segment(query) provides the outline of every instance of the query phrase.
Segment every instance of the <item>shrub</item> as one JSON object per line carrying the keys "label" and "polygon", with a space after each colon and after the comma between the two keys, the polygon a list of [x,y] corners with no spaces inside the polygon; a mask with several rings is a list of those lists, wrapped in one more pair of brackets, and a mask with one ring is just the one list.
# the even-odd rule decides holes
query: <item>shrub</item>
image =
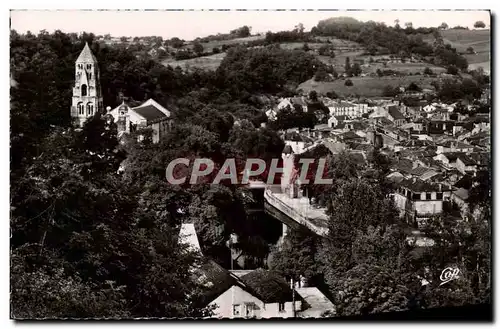
{"label": "shrub", "polygon": [[345,81],[345,86],[353,86],[353,84],[352,80],[348,79]]}

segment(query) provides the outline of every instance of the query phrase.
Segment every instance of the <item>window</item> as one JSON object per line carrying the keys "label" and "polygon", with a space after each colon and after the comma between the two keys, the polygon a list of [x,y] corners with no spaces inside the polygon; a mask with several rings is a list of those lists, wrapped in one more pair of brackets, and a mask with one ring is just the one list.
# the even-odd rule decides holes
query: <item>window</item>
{"label": "window", "polygon": [[245,316],[248,317],[253,317],[254,315],[254,311],[253,304],[246,304],[245,307]]}
{"label": "window", "polygon": [[83,84],[81,87],[81,96],[87,96],[87,85]]}
{"label": "window", "polygon": [[284,312],[285,310],[285,303],[279,303],[279,312]]}
{"label": "window", "polygon": [[78,64],[78,69],[81,69],[79,70],[83,69],[83,65],[82,64]]}
{"label": "window", "polygon": [[443,198],[443,193],[442,192],[438,192],[437,195],[437,200],[442,200]]}
{"label": "window", "polygon": [[421,194],[419,193],[414,193],[413,196],[413,200],[420,200],[421,198]]}
{"label": "window", "polygon": [[84,106],[82,102],[80,102],[77,104],[78,114],[80,115],[84,115]]}
{"label": "window", "polygon": [[235,316],[239,316],[240,314],[240,305],[238,304],[234,304],[233,307],[233,315]]}
{"label": "window", "polygon": [[87,115],[93,115],[93,104],[91,103],[87,103]]}
{"label": "window", "polygon": [[427,194],[426,192],[426,200],[431,200],[432,199],[431,195],[432,194],[428,192]]}
{"label": "window", "polygon": [[89,73],[89,79],[92,79],[92,73]]}
{"label": "window", "polygon": [[92,66],[91,64],[87,64],[87,70],[89,70],[93,67]]}

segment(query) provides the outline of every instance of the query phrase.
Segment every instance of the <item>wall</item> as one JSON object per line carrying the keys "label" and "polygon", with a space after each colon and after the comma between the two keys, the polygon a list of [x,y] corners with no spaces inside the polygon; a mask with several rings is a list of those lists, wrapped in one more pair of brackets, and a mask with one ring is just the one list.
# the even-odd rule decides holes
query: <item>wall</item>
{"label": "wall", "polygon": [[297,154],[303,153],[305,143],[301,141],[285,141],[285,145],[290,145],[294,153]]}
{"label": "wall", "polygon": [[[214,311],[214,317],[233,318],[241,318],[245,317],[246,313],[245,303],[253,303],[253,314],[257,317],[261,317],[265,310],[264,311],[265,304],[260,300],[238,286],[233,286],[226,291],[212,302],[208,305],[217,305],[217,307]],[[240,316],[234,316],[233,314],[233,304],[240,304]]]}
{"label": "wall", "polygon": [[432,200],[420,201],[416,200],[418,201],[413,201],[413,203],[418,215],[438,214],[442,212],[442,208],[443,204],[442,200]]}
{"label": "wall", "polygon": [[[271,318],[275,317],[282,318],[293,317],[293,304],[291,301],[285,303],[285,307],[283,312],[279,312],[279,304],[277,303],[266,304],[256,297],[252,295],[238,286],[233,286],[213,301],[210,305],[217,305],[217,307],[214,311],[214,317],[221,318],[245,318],[247,313],[246,312],[248,306],[253,312],[253,317],[260,318]],[[240,315],[238,316],[233,315],[233,305],[236,304],[240,305]],[[301,310],[301,304],[300,300],[295,302],[297,312]],[[252,317],[251,312],[248,317]]]}

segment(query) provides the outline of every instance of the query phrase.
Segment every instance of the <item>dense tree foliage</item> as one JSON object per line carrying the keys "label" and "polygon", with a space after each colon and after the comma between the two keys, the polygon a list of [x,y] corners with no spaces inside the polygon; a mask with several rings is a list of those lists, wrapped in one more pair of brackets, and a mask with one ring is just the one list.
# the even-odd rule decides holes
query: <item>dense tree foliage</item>
{"label": "dense tree foliage", "polygon": [[250,49],[240,47],[231,49],[225,57],[217,71],[217,78],[219,82],[224,84],[232,94],[244,94],[254,92],[259,92],[276,93],[284,90],[287,84],[297,85],[302,82],[311,78],[314,74],[317,68],[324,64],[320,62],[312,55],[300,50],[286,50],[272,46],[264,48]]}

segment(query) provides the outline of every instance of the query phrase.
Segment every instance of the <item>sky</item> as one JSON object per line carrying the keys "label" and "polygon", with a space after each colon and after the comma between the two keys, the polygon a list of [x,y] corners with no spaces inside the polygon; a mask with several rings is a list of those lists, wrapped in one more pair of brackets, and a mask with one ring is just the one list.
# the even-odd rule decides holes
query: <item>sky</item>
{"label": "sky", "polygon": [[403,27],[405,22],[412,22],[414,27],[437,27],[444,21],[451,27],[458,25],[472,28],[475,21],[482,20],[488,27],[490,23],[490,11],[390,11],[386,10],[378,11],[230,11],[127,11],[65,10],[14,10],[9,13],[11,17],[11,28],[23,33],[30,31],[35,34],[44,29],[51,32],[59,29],[64,32],[91,32],[97,35],[110,34],[117,37],[124,36],[161,36],[165,38],[177,37],[187,40],[219,33],[226,33],[233,29],[246,25],[251,26],[253,33],[288,30],[293,29],[298,23],[302,23],[307,31],[317,24],[319,20],[337,16],[349,16],[362,21],[372,20],[385,23],[392,26],[397,18]]}

